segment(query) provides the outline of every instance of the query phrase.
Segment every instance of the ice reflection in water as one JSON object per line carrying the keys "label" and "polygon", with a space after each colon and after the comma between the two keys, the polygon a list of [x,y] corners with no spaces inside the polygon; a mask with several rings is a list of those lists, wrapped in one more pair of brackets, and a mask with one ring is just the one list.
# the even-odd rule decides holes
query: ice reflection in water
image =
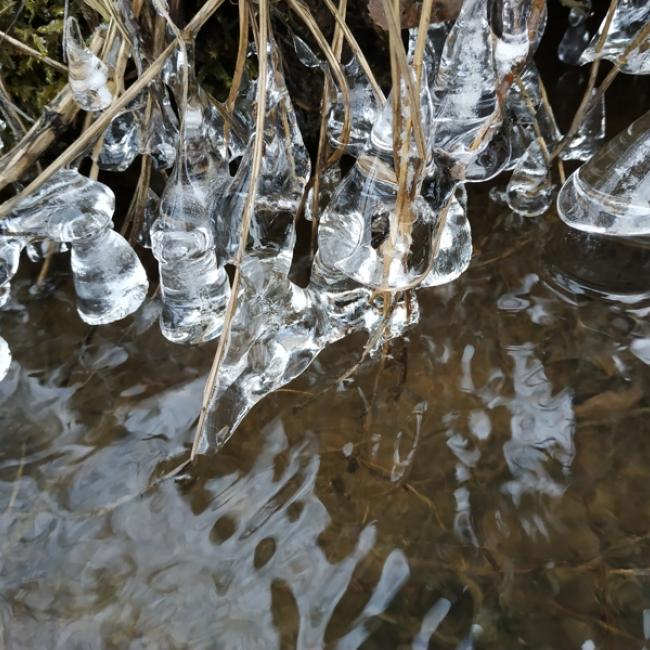
{"label": "ice reflection in water", "polygon": [[648,484],[648,325],[647,250],[639,246],[622,252],[617,244],[499,213],[473,222],[478,254],[470,271],[455,284],[422,292],[422,321],[405,342],[394,342],[385,360],[365,364],[354,381],[337,389],[333,381],[349,367],[362,344],[359,337],[335,345],[286,391],[267,398],[250,413],[239,432],[216,457],[206,458],[184,476],[146,488],[185,457],[214,343],[198,348],[172,347],[155,332],[156,303],[146,304],[126,330],[113,326],[92,332],[76,319],[72,287],[56,284],[48,298],[31,297],[24,278],[16,281],[11,315],[0,314],[0,328],[15,356],[0,391],[0,636],[7,648],[358,648],[536,648],[643,647],[650,606]]}

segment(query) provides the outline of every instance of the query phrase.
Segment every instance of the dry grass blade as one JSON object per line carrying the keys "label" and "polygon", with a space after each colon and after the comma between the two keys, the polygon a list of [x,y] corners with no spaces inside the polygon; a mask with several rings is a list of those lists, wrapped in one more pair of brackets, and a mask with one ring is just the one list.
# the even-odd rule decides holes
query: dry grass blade
{"label": "dry grass blade", "polygon": [[[310,250],[312,257],[316,252],[319,221],[319,204],[320,182],[322,174],[327,168],[327,153],[329,149],[327,133],[327,127],[330,104],[331,83],[329,77],[325,76],[321,105],[321,116],[319,128],[319,136],[316,163],[313,179],[311,213],[312,221]],[[337,21],[335,28],[332,43],[332,50],[336,58],[340,63],[343,41],[341,27]],[[338,14],[344,22],[347,9],[347,0],[340,0]],[[348,141],[344,140],[344,144]]]}
{"label": "dry grass blade", "polygon": [[[340,64],[326,39],[309,10],[300,0],[289,0],[289,4],[303,21],[314,37],[326,58],[343,96],[344,114],[342,133],[341,137],[343,142],[348,142],[351,126],[350,111],[349,88]],[[332,164],[342,156],[344,152],[344,148],[340,148],[334,152],[328,161],[328,164]]]}
{"label": "dry grass blade", "polygon": [[376,97],[381,105],[385,104],[386,98],[373,73],[363,52],[348,26],[338,13],[338,10],[331,0],[324,0],[326,6],[341,29],[346,41],[353,53],[357,58],[362,69],[366,75],[371,85]]}
{"label": "dry grass blade", "polygon": [[[393,44],[392,48],[402,81],[406,84],[410,107],[410,113],[413,117],[412,124],[416,144],[420,157],[424,160],[426,153],[420,111],[420,102],[413,83],[413,78],[407,61],[406,54],[401,38],[401,33],[399,23],[399,18],[394,7],[389,0],[383,0],[384,7],[389,27],[389,33]],[[399,93],[399,85],[395,90]]]}
{"label": "dry grass blade", "polygon": [[[34,192],[47,180],[59,170],[83,153],[108,126],[114,117],[146,87],[156,76],[161,70],[166,60],[179,44],[175,38],[161,53],[135,82],[87,129],[35,179],[30,183],[23,190],[0,206],[0,217],[6,217],[22,199]],[[225,0],[208,0],[183,31],[184,39],[199,30],[202,26]]]}
{"label": "dry grass blade", "polygon": [[267,45],[268,39],[268,0],[259,0],[258,71],[258,77],[256,103],[257,107],[254,142],[249,188],[243,210],[239,244],[234,261],[235,272],[225,316],[223,328],[209,375],[204,389],[203,400],[190,457],[191,462],[198,455],[210,405],[215,390],[218,375],[229,341],[232,322],[236,311],[241,275],[241,263],[245,253],[257,189],[257,180],[260,172],[263,152],[266,111],[266,94],[268,59]]}
{"label": "dry grass blade", "polygon": [[246,61],[246,57],[248,48],[249,20],[249,14],[245,0],[239,0],[238,4],[239,16],[239,36],[238,49],[236,63],[230,90],[226,101],[226,105],[231,112],[233,109],[240,87]]}

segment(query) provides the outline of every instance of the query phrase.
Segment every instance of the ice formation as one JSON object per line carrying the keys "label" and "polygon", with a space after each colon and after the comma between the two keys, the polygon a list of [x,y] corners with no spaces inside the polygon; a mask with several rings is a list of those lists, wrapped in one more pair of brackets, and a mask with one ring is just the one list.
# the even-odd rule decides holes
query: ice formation
{"label": "ice formation", "polygon": [[[7,302],[23,249],[34,260],[69,250],[80,318],[91,324],[109,323],[134,312],[144,300],[149,282],[133,247],[113,229],[115,197],[107,185],[82,175],[84,157],[94,150],[100,170],[123,172],[141,156],[151,174],[143,174],[131,240],[151,249],[159,270],[162,334],[173,343],[202,343],[223,334],[220,359],[206,394],[206,408],[195,450],[202,452],[222,446],[256,402],[302,373],[323,348],[354,331],[368,331],[367,354],[401,333],[419,317],[415,289],[453,282],[468,268],[472,255],[472,233],[467,214],[467,186],[511,172],[505,191],[495,191],[513,211],[528,217],[541,217],[553,202],[556,158],[585,161],[560,189],[557,206],[563,220],[573,228],[620,237],[650,234],[650,112],[605,145],[604,93],[595,90],[578,129],[568,142],[559,130],[533,55],[545,30],[545,0],[464,0],[455,21],[411,28],[404,52],[392,36],[391,88],[386,100],[364,58],[346,33],[347,47],[333,46],[349,91],[339,87],[342,75],[329,68],[332,52],[314,52],[290,20],[275,32],[277,14],[262,28],[262,2],[252,3],[249,26],[255,37],[241,42],[238,80],[224,104],[216,101],[202,85],[194,61],[193,31],[180,32],[163,0],[143,4],[137,15],[127,1],[114,4],[121,20],[119,33],[99,57],[86,47],[74,17],[66,20],[64,44],[73,99],[87,112],[106,111],[122,90],[110,80],[120,46],[128,42],[135,72],[140,77],[154,63],[154,21],[166,27],[156,38],[167,50],[155,62],[161,74],[138,87],[86,149],[68,157],[69,167],[50,174],[0,218],[0,306]],[[619,0],[600,57],[623,63],[624,73],[650,73],[647,42],[632,48],[650,18],[648,2]],[[321,71],[326,90],[317,137],[285,76],[287,52],[307,71]],[[587,20],[592,6],[586,1],[573,7],[557,55],[568,64],[593,61],[603,28],[590,40]],[[7,344],[0,339],[0,372],[10,361]],[[318,140],[318,165],[313,165],[306,144]],[[265,108],[261,133],[256,128],[262,87]],[[296,283],[296,268],[306,272],[302,284]],[[351,127],[347,140],[343,131],[346,113]]]}

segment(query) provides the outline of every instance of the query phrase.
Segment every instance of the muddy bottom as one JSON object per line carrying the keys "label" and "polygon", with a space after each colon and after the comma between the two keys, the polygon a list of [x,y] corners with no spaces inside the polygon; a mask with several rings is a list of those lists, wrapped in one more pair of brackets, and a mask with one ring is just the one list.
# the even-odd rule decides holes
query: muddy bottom
{"label": "muddy bottom", "polygon": [[0,314],[0,329],[15,359],[0,389],[0,638],[6,648],[233,648],[428,648],[641,649],[650,634],[650,371],[650,249],[569,232],[554,218],[526,221],[470,195],[476,254],[471,269],[454,284],[420,292],[421,323],[340,387],[334,381],[358,359],[364,338],[357,335],[325,351],[302,377],[255,408],[226,448],[173,478],[161,478],[186,458],[203,386],[216,343],[188,349],[167,343],[158,332],[155,301],[121,324],[92,330],[79,321],[68,278],[53,275],[47,296],[32,295],[27,277],[15,283],[13,303]]}

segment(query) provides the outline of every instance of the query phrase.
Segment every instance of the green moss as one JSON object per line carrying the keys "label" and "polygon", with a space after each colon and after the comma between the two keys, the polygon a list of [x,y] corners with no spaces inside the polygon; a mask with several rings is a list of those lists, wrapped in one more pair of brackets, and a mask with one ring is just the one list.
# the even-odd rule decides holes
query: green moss
{"label": "green moss", "polygon": [[[0,73],[9,92],[16,103],[24,112],[33,117],[37,117],[50,100],[55,96],[66,82],[65,75],[26,53],[7,43],[0,45]],[[61,44],[64,4],[63,0],[27,0],[23,3],[12,0],[5,0],[0,18],[0,29],[45,55],[57,60],[61,61]]]}

